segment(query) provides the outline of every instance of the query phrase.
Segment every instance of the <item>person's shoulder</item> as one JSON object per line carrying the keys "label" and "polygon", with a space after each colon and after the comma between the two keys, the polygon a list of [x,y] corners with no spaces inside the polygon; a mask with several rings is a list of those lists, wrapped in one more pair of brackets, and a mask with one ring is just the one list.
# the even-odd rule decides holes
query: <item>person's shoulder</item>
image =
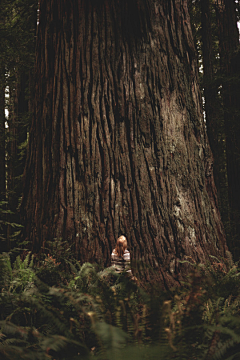
{"label": "person's shoulder", "polygon": [[126,249],[124,252],[124,256],[126,254],[130,254],[130,252]]}

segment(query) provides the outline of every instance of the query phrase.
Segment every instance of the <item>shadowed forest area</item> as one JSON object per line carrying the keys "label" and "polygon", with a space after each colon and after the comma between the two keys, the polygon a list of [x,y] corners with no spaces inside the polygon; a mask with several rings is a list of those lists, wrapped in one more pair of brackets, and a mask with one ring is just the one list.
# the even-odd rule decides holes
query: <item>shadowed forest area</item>
{"label": "shadowed forest area", "polygon": [[[41,359],[69,360],[74,359],[137,359],[240,360],[240,140],[240,53],[238,28],[240,5],[237,0],[3,0],[0,4],[0,350],[0,360]],[[121,234],[126,236],[131,258],[132,279],[125,272],[117,273],[111,263],[111,254]]]}

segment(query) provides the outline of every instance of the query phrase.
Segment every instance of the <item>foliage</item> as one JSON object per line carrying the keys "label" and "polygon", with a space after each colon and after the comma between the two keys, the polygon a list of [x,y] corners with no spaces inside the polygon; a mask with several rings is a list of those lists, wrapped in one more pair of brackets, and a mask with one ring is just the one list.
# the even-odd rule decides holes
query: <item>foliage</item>
{"label": "foliage", "polygon": [[1,15],[0,20],[0,31],[1,37],[0,50],[0,62],[5,64],[8,75],[11,79],[12,74],[10,74],[16,67],[22,66],[31,69],[34,61],[34,39],[36,16],[36,12],[37,0],[2,0],[0,6]]}
{"label": "foliage", "polygon": [[12,231],[12,235],[9,238],[10,241],[14,241],[17,236],[19,235],[21,227],[23,227],[21,225],[16,223],[12,221],[7,221],[10,220],[6,217],[13,214],[14,213],[10,210],[9,209],[8,202],[6,201],[0,201],[0,240],[2,243],[6,241],[5,231],[6,227],[11,227],[11,228],[16,231]]}
{"label": "foliage", "polygon": [[28,138],[27,134],[31,116],[31,104],[33,100],[33,73],[35,53],[35,38],[37,22],[37,0],[1,0],[0,5],[0,47],[1,91],[5,93],[5,102],[4,107],[0,110],[5,111],[7,115],[3,122],[1,131],[5,132],[1,139],[0,147],[4,154],[6,164],[4,177],[5,181],[5,188],[1,188],[2,200],[6,200],[4,207],[5,214],[2,218],[2,204],[0,204],[0,220],[6,222],[0,231],[2,236],[7,241],[1,245],[1,251],[5,251],[9,250],[16,245],[15,241],[11,245],[14,235],[13,224],[20,223],[20,217],[17,210],[22,194],[22,183],[23,171],[25,164],[27,142]]}
{"label": "foliage", "polygon": [[[226,89],[224,94],[224,84],[228,84],[228,93],[230,88],[229,85],[233,84],[239,81],[239,77],[226,76],[221,56],[220,45],[220,25],[217,20],[217,14],[216,9],[221,2],[217,2],[212,0],[204,1],[209,7],[209,14],[211,26],[211,52],[208,48],[207,54],[212,53],[211,60],[208,64],[208,69],[203,69],[204,57],[203,53],[204,45],[206,50],[206,40],[202,33],[203,26],[201,15],[203,1],[197,0],[189,0],[189,9],[194,40],[198,58],[200,85],[203,101],[203,108],[209,137],[209,132],[212,132],[211,128],[214,128],[214,141],[211,145],[214,156],[214,162],[213,166],[215,183],[217,188],[218,204],[229,248],[236,260],[238,259],[238,250],[239,246],[238,235],[234,229],[234,222],[230,219],[232,218],[230,209],[231,199],[229,202],[229,193],[234,190],[229,189],[228,176],[228,172],[231,167],[227,162],[226,130],[229,126],[225,124],[226,118],[226,114],[233,110],[228,109],[224,103],[224,96],[226,96]],[[209,104],[207,110],[206,103],[211,104],[211,110],[209,114]],[[234,1],[237,9],[239,8],[239,2]],[[206,89],[208,89],[208,99],[205,99],[206,93]],[[208,73],[212,73],[212,77],[209,77]],[[234,171],[238,171],[236,164]],[[211,124],[208,123],[208,119],[211,119]],[[234,151],[238,151],[236,147]],[[225,30],[227,34],[228,29]]]}
{"label": "foliage", "polygon": [[[19,256],[12,262],[10,254],[5,253],[0,256],[0,283],[1,287],[0,304],[0,359],[91,359],[168,359],[226,359],[230,360],[239,352],[240,344],[240,276],[238,264],[227,264],[217,259],[211,264],[193,266],[187,282],[169,292],[154,287],[148,295],[134,282],[124,274],[118,275],[111,267],[99,272],[94,265],[86,263],[81,266],[72,263],[68,274],[61,270],[61,265],[49,254],[42,262],[28,252],[25,258]],[[55,284],[47,285],[36,274],[45,274],[47,280],[51,273],[59,272],[59,277],[52,277],[51,283],[55,278]]]}

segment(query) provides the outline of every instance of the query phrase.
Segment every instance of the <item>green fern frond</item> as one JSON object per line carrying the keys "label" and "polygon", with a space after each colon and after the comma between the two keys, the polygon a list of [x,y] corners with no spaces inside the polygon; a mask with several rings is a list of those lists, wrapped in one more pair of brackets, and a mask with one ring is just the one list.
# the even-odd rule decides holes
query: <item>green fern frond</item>
{"label": "green fern frond", "polygon": [[77,351],[80,352],[81,356],[85,356],[88,354],[88,350],[86,346],[78,341],[72,340],[63,336],[57,335],[50,335],[52,336],[45,337],[40,341],[40,345],[43,350],[48,353],[52,350],[53,351],[57,353],[58,353],[65,349],[69,347],[73,347],[77,348]]}
{"label": "green fern frond", "polygon": [[240,352],[238,351],[236,352],[232,355],[230,357],[223,359],[226,360],[239,360],[240,358]]}

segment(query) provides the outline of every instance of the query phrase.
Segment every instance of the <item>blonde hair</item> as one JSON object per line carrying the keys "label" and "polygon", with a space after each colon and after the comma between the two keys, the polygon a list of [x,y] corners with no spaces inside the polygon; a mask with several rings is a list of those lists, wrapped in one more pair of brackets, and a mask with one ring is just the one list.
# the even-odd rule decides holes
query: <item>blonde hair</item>
{"label": "blonde hair", "polygon": [[123,236],[120,236],[117,240],[116,249],[115,247],[114,252],[118,257],[122,257],[127,247],[127,241],[126,237],[122,235]]}

